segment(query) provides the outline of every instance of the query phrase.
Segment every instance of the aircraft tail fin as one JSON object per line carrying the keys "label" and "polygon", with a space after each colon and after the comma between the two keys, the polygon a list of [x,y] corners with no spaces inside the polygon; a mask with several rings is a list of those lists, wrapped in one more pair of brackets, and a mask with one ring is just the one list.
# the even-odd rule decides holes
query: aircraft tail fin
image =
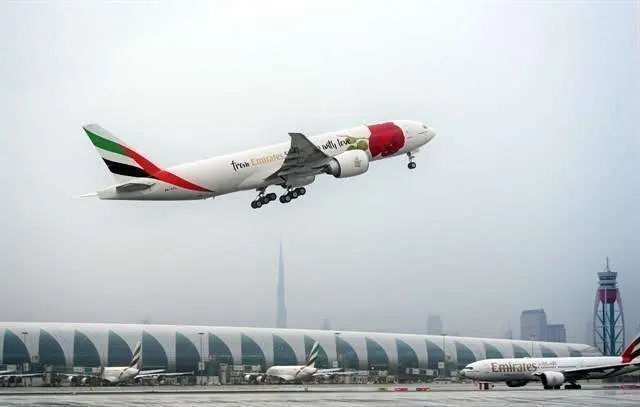
{"label": "aircraft tail fin", "polygon": [[624,350],[622,354],[622,363],[628,363],[640,357],[640,334],[638,334]]}
{"label": "aircraft tail fin", "polygon": [[118,182],[128,181],[135,178],[146,177],[153,178],[154,174],[161,172],[160,168],[128,146],[108,131],[97,124],[88,124],[83,126],[84,130],[94,146],[102,158],[109,170]]}
{"label": "aircraft tail fin", "polygon": [[141,341],[138,341],[134,350],[133,356],[131,361],[129,365],[129,367],[134,367],[138,369],[139,370],[141,370],[142,364],[142,356],[141,345]]}
{"label": "aircraft tail fin", "polygon": [[306,364],[307,367],[315,367],[315,364],[317,359],[320,346],[318,342],[315,342],[312,347],[307,361]]}

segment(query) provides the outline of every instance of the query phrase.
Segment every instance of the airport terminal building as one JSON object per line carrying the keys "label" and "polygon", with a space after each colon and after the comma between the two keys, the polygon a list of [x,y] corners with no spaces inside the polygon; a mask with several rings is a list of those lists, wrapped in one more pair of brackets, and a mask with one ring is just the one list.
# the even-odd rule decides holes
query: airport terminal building
{"label": "airport terminal building", "polygon": [[372,371],[384,371],[399,375],[423,374],[440,370],[445,362],[447,370],[455,371],[474,361],[489,358],[587,356],[599,356],[597,349],[585,344],[538,342],[517,340],[409,334],[293,329],[134,324],[57,323],[0,323],[0,369],[15,365],[19,370],[35,372],[46,370],[55,372],[92,371],[101,366],[127,366],[132,359],[132,350],[138,341],[142,341],[142,357],[143,369],[165,368],[171,371],[194,371],[198,374],[220,377],[220,382],[227,383],[233,372],[264,371],[271,365],[303,364],[314,342],[318,341],[322,345],[316,367],[342,367],[349,370]]}

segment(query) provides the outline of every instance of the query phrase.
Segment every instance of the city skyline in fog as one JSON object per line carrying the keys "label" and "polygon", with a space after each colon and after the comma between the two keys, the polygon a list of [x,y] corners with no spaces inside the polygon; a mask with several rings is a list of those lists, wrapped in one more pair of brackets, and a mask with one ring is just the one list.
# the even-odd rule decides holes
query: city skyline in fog
{"label": "city skyline in fog", "polygon": [[[0,86],[3,197],[2,204],[0,321],[129,322],[275,327],[279,238],[284,246],[288,327],[318,328],[327,317],[333,329],[424,334],[428,314],[441,314],[445,331],[471,336],[497,337],[509,326],[517,337],[521,309],[544,308],[553,323],[566,323],[568,341],[584,342],[584,325],[592,316],[598,273],[604,269],[606,255],[618,275],[629,339],[640,321],[639,230],[640,142],[637,115],[640,70],[636,37],[637,2],[528,3],[500,1],[460,2],[234,2],[134,2],[130,3],[6,2],[0,5],[0,34],[6,39]],[[416,155],[417,169],[409,171],[405,156],[372,163],[367,174],[343,180],[319,175],[305,196],[286,206],[275,202],[259,210],[249,208],[254,192],[232,194],[201,202],[117,202],[70,198],[112,184],[113,179],[80,126],[97,122],[161,167],[286,141],[288,132],[318,133],[394,119],[419,120],[433,127],[438,135]]]}

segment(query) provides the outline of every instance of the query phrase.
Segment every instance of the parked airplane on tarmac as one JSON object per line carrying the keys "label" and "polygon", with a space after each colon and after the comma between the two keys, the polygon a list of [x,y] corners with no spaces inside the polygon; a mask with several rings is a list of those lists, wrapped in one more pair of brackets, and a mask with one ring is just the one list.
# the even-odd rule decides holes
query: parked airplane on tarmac
{"label": "parked airplane on tarmac", "polygon": [[259,382],[275,380],[288,382],[297,381],[307,382],[316,377],[322,377],[326,378],[336,375],[348,375],[353,373],[347,372],[343,372],[341,368],[325,369],[319,369],[315,367],[320,345],[316,341],[312,347],[307,362],[303,365],[277,366],[272,366],[267,369],[265,373],[250,373],[245,376],[245,380]]}
{"label": "parked airplane on tarmac", "polygon": [[97,124],[82,126],[116,180],[116,184],[83,196],[96,196],[101,199],[114,200],[188,200],[205,199],[245,190],[256,190],[259,194],[251,203],[252,208],[258,208],[276,199],[276,193],[266,193],[268,186],[279,185],[287,191],[279,198],[281,203],[287,203],[306,193],[305,186],[314,182],[316,175],[326,173],[340,179],[363,174],[369,170],[369,162],[405,154],[409,160],[408,167],[413,170],[416,166],[414,161],[415,153],[435,136],[435,131],[419,121],[398,120],[340,130],[308,137],[300,133],[289,133],[290,141],[245,151],[182,164],[163,169],[157,166]]}
{"label": "parked airplane on tarmac", "polygon": [[165,373],[165,369],[146,370],[146,371],[141,370],[142,360],[141,342],[139,341],[136,345],[132,359],[128,366],[101,367],[100,372],[97,376],[91,375],[73,373],[61,375],[74,384],[88,384],[93,385],[96,381],[102,383],[111,385],[125,383],[132,381],[139,381],[149,379],[153,379],[157,380],[161,377],[190,375],[194,372]]}
{"label": "parked airplane on tarmac", "polygon": [[640,334],[626,347],[621,356],[601,357],[576,357],[488,359],[471,363],[461,370],[459,374],[464,377],[479,381],[486,381],[490,382],[505,381],[508,387],[518,387],[526,385],[529,381],[541,381],[545,389],[558,389],[566,382],[565,389],[578,389],[582,387],[575,381],[586,379],[599,379],[613,377],[629,373],[640,369]]}
{"label": "parked airplane on tarmac", "polygon": [[42,373],[20,373],[14,369],[0,370],[0,386],[7,387],[16,386],[22,383],[23,379],[28,378],[38,377],[42,376]]}

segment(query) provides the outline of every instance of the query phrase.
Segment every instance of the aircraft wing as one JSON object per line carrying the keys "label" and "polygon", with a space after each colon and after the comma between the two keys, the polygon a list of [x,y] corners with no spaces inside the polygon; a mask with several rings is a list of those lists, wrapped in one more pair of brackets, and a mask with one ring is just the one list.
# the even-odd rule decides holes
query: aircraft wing
{"label": "aircraft wing", "polygon": [[135,377],[138,378],[142,378],[142,379],[146,378],[167,377],[172,377],[189,375],[193,375],[194,371],[186,372],[162,373],[165,371],[163,370],[159,371],[150,371],[142,372]]}
{"label": "aircraft wing", "polygon": [[285,181],[289,178],[308,176],[320,173],[331,157],[326,154],[314,144],[302,133],[289,133],[291,140],[291,145],[289,149],[282,165],[276,172],[267,177],[267,180],[281,179]]}
{"label": "aircraft wing", "polygon": [[14,373],[6,372],[8,373],[4,373],[0,374],[0,378],[3,377],[22,377],[20,378],[29,377],[36,377],[41,376],[44,374],[42,373]]}
{"label": "aircraft wing", "polygon": [[318,371],[313,375],[316,376],[341,376],[354,375],[358,373],[354,371],[346,372],[341,368],[334,368],[330,369],[318,369]]}
{"label": "aircraft wing", "polygon": [[136,376],[136,378],[138,378],[156,374],[159,374],[166,371],[166,369],[157,369],[153,370],[148,370],[140,371]]}
{"label": "aircraft wing", "polygon": [[[631,371],[640,369],[640,362],[636,362],[634,363],[624,363],[604,365],[592,367],[578,368],[569,369],[561,371],[565,378],[570,379],[576,379],[574,380],[585,378],[591,373],[604,373],[606,377],[613,377],[624,373],[628,373]],[[534,374],[538,376],[544,372],[540,372]],[[626,369],[630,367],[633,369]]]}
{"label": "aircraft wing", "polygon": [[116,186],[116,192],[132,192],[144,190],[149,188],[156,184],[152,181],[138,180],[127,182]]}

